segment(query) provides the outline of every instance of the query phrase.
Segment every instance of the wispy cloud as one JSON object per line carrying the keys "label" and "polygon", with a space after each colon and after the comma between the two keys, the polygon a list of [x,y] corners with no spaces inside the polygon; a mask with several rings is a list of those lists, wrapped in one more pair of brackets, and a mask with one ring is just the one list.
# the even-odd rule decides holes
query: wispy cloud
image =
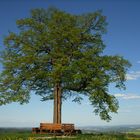
{"label": "wispy cloud", "polygon": [[140,64],[140,60],[138,61],[136,62]]}
{"label": "wispy cloud", "polygon": [[140,95],[132,94],[123,94],[117,93],[119,94],[114,94],[115,97],[125,99],[140,99]]}
{"label": "wispy cloud", "polygon": [[126,79],[129,80],[136,80],[140,78],[140,71],[131,71],[130,73],[126,74]]}

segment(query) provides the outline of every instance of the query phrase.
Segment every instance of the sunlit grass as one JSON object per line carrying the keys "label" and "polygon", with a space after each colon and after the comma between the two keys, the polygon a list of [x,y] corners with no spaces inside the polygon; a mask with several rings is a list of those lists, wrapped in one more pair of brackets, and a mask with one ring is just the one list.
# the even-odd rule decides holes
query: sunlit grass
{"label": "sunlit grass", "polygon": [[27,133],[4,133],[0,134],[0,140],[43,140],[41,139],[45,140],[49,139],[54,140],[75,140],[73,139],[78,140],[124,140],[126,139],[124,135],[116,134],[115,135],[111,134],[85,134],[74,136],[63,137],[61,138],[62,137],[57,137],[45,135],[40,135],[36,134],[38,135]]}
{"label": "sunlit grass", "polygon": [[119,133],[115,134],[111,133],[107,133],[91,134],[82,134],[74,136],[67,136],[69,137],[64,136],[60,137],[59,135],[59,137],[51,136],[44,134],[40,135],[42,134],[32,134],[29,132],[2,132],[4,133],[0,133],[0,140],[51,140],[49,139],[54,140],[140,140],[140,137],[138,135],[126,134],[121,134]]}

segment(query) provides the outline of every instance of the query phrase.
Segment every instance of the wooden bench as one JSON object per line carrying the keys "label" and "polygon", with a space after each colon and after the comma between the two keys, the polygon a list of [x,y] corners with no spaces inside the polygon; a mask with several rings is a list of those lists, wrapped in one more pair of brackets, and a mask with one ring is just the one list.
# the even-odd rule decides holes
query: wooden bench
{"label": "wooden bench", "polygon": [[62,124],[62,130],[64,135],[71,135],[75,133],[75,131],[74,124]]}
{"label": "wooden bench", "polygon": [[75,130],[74,124],[60,124],[46,123],[40,123],[40,127],[38,128],[34,128],[32,129],[32,133],[41,134],[48,134],[61,135],[65,135],[67,136],[79,133],[80,132],[79,130]]}
{"label": "wooden bench", "polygon": [[32,128],[32,132],[33,134],[37,134],[40,133],[40,128],[36,127],[34,128]]}
{"label": "wooden bench", "polygon": [[47,123],[40,123],[40,132],[41,134],[44,133],[54,134],[59,133],[61,134],[62,126],[61,124],[57,124]]}

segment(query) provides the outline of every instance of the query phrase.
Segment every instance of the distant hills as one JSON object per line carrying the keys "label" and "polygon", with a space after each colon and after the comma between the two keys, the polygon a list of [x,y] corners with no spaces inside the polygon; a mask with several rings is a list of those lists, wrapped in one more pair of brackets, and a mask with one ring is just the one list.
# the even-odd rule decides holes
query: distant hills
{"label": "distant hills", "polygon": [[121,132],[119,133],[125,132],[138,131],[139,130],[140,132],[140,125],[119,125],[117,126],[87,126],[79,127],[79,130],[80,128],[83,132],[90,133],[105,132],[115,132],[113,133],[118,132],[116,133]]}

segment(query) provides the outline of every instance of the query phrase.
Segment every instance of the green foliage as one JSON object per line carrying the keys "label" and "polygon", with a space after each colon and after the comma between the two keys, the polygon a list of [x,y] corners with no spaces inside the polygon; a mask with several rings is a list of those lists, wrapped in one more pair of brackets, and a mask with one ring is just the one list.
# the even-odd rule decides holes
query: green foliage
{"label": "green foliage", "polygon": [[5,45],[5,50],[1,54],[1,61],[3,65],[3,70],[0,76],[0,105],[13,102],[28,103],[30,98],[30,93],[33,92],[36,94],[41,96],[43,101],[53,99],[53,91],[55,83],[60,83],[63,91],[62,98],[66,99],[71,96],[75,96],[73,101],[80,102],[82,95],[88,96],[94,108],[94,112],[100,115],[101,119],[109,121],[111,118],[109,114],[111,112],[117,112],[118,107],[118,103],[116,99],[113,95],[109,95],[108,88],[110,83],[115,83],[117,88],[125,88],[124,84],[126,72],[130,65],[129,62],[122,57],[116,56],[103,55],[103,53],[105,46],[102,40],[102,34],[106,32],[106,17],[99,11],[82,15],[73,15],[54,8],[49,8],[48,10],[40,9],[35,9],[31,11],[31,16],[28,18],[21,19],[16,22],[19,29],[19,33],[10,32],[4,41]]}

